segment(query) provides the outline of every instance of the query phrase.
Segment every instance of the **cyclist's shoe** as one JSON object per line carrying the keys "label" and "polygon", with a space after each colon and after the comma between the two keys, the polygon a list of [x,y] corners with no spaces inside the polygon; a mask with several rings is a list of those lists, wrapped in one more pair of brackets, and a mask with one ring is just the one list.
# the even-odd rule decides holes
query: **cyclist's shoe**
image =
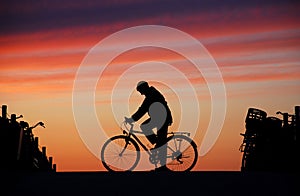
{"label": "cyclist's shoe", "polygon": [[155,145],[153,148],[150,148],[151,153],[154,154],[152,153],[157,154],[158,152],[158,150]]}
{"label": "cyclist's shoe", "polygon": [[155,168],[155,171],[160,172],[170,172],[172,171],[165,166],[160,166],[162,167]]}
{"label": "cyclist's shoe", "polygon": [[157,164],[159,161],[158,153],[157,149],[153,148],[149,150],[152,152],[151,153],[150,157],[148,158],[150,158],[150,162],[154,164]]}

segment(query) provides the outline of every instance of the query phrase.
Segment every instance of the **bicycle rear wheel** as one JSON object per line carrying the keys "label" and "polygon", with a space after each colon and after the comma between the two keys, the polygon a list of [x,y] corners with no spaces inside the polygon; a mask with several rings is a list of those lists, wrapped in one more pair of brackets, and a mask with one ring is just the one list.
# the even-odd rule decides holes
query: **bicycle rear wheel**
{"label": "bicycle rear wheel", "polygon": [[101,150],[101,160],[104,167],[109,171],[132,171],[137,165],[140,159],[140,149],[138,145],[133,139],[123,135],[119,135],[111,138],[105,142]]}
{"label": "bicycle rear wheel", "polygon": [[183,135],[174,135],[167,138],[167,162],[166,166],[169,170],[174,171],[189,171],[194,167],[196,163],[198,158],[198,154],[197,147],[194,141],[190,138]]}

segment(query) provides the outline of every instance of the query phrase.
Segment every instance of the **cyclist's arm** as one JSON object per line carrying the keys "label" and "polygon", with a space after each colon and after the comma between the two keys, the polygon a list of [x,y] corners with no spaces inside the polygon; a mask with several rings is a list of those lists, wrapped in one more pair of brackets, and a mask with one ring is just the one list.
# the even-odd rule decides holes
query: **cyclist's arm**
{"label": "cyclist's arm", "polygon": [[149,109],[150,104],[149,100],[146,98],[143,102],[141,106],[138,109],[131,117],[134,121],[137,121],[144,115],[148,112],[148,107]]}

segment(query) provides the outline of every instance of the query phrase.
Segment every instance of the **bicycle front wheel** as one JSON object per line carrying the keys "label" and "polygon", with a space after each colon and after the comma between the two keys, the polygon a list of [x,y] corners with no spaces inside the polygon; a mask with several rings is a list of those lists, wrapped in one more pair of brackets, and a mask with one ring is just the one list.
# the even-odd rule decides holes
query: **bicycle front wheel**
{"label": "bicycle front wheel", "polygon": [[194,141],[190,138],[183,135],[174,135],[167,138],[167,162],[166,167],[172,171],[189,171],[194,167],[196,163],[198,158],[198,154],[197,147]]}
{"label": "bicycle front wheel", "polygon": [[140,149],[138,145],[133,139],[128,137],[128,136],[123,135],[119,135],[111,138],[105,142],[101,150],[101,160],[104,167],[109,171],[132,171],[137,165],[140,159]]}

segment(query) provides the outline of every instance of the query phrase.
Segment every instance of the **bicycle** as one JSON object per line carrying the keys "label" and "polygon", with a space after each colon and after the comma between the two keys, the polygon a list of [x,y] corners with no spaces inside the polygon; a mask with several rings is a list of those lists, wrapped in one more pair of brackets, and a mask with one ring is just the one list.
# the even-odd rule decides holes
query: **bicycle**
{"label": "bicycle", "polygon": [[[295,114],[283,113],[279,111],[275,113],[282,115],[283,119],[272,116],[267,116],[267,112],[254,108],[249,108],[245,122],[246,122],[246,129],[245,133],[240,133],[244,138],[239,150],[243,153],[241,167],[241,171],[253,171],[257,170],[272,171],[282,171],[297,168],[295,158],[296,150],[296,129],[299,116],[297,113],[299,113],[299,106],[295,106]],[[281,159],[277,160],[280,154]]]}
{"label": "bicycle", "polygon": [[[109,171],[133,171],[139,163],[140,159],[140,145],[149,156],[149,161],[157,167],[158,162],[159,164],[158,154],[156,149],[146,147],[136,134],[144,134],[140,131],[133,130],[133,123],[127,123],[126,120],[121,123],[120,128],[123,134],[114,136],[107,140],[104,144],[101,150],[101,160],[104,167]],[[197,144],[189,137],[191,133],[185,132],[169,132],[168,135],[166,144],[167,146],[167,159],[166,163],[167,168],[171,171],[190,171],[195,165],[197,161],[198,157]],[[121,129],[123,125],[125,129]],[[130,127],[126,126],[129,124]]]}

